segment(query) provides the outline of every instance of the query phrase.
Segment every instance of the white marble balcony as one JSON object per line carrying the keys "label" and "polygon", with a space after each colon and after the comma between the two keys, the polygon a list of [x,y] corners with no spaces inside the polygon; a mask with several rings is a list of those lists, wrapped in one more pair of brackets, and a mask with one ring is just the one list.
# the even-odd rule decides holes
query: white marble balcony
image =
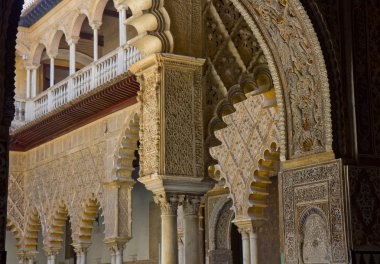
{"label": "white marble balcony", "polygon": [[12,130],[18,129],[22,126],[35,120],[41,118],[75,100],[80,100],[79,98],[104,85],[116,78],[126,73],[131,65],[142,59],[138,49],[130,46],[125,46],[117,49],[87,66],[39,94],[35,97],[27,100],[15,99],[15,118],[12,124]]}

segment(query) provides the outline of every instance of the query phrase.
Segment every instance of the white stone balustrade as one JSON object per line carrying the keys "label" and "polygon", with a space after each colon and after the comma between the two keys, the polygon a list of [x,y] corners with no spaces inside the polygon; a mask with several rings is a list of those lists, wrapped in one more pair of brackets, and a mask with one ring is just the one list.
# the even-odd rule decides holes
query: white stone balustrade
{"label": "white stone balustrade", "polygon": [[126,48],[121,47],[83,68],[67,78],[51,87],[42,93],[31,99],[23,100],[16,99],[15,102],[16,110],[14,123],[18,122],[17,128],[21,122],[22,125],[42,117],[75,99],[90,92],[98,87],[111,81],[115,78],[127,72],[130,66],[142,59],[141,56],[137,48],[129,46],[125,47]]}

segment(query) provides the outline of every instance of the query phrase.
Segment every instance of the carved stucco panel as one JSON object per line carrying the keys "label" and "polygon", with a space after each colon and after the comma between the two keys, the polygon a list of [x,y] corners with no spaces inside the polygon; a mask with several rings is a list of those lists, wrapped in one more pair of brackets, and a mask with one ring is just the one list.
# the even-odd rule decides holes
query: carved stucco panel
{"label": "carved stucco panel", "polygon": [[[180,71],[175,68],[167,68],[165,71],[165,81],[166,85],[169,89],[165,93],[165,135],[166,173],[179,176],[192,174],[193,168],[193,145],[195,141],[195,122],[193,114],[194,108],[193,102],[199,98],[193,98],[193,75],[191,71],[187,72]],[[186,160],[189,162],[182,162]]]}
{"label": "carved stucco panel", "polygon": [[140,162],[140,172],[142,176],[151,174],[158,171],[160,158],[159,154],[160,148],[159,141],[160,143],[160,119],[159,114],[160,100],[159,87],[161,80],[159,70],[158,68],[154,68],[147,72],[146,72],[144,76],[140,77],[140,83],[145,83],[141,88],[140,98],[141,96],[141,112],[140,135],[141,140],[140,143],[139,153],[141,157]]}
{"label": "carved stucco panel", "polygon": [[[302,260],[302,251],[304,247],[302,238],[305,218],[305,212],[321,212],[325,215],[324,222],[320,222],[317,227],[322,225],[329,225],[325,228],[330,230],[328,234],[328,241],[322,243],[327,243],[327,247],[329,254],[329,263],[347,263],[348,259],[348,253],[345,220],[345,215],[343,189],[343,180],[340,159],[311,167],[289,170],[282,172],[283,208],[283,217],[285,237],[285,259],[286,263],[300,263]],[[302,263],[317,263],[315,262],[301,262]],[[318,243],[314,244],[317,248]]]}
{"label": "carved stucco panel", "polygon": [[244,219],[248,216],[248,210],[250,206],[249,200],[249,196],[251,192],[251,182],[254,181],[254,171],[257,169],[259,160],[263,158],[264,151],[269,148],[273,142],[278,142],[277,114],[275,109],[271,108],[268,109],[263,107],[264,99],[262,96],[250,96],[248,99],[240,103],[235,104],[236,112],[223,118],[228,127],[216,132],[218,139],[222,141],[222,145],[215,147],[211,149],[211,154],[218,160],[221,171],[221,177],[225,179],[226,186],[230,188],[230,195],[233,201],[233,206],[236,217]]}

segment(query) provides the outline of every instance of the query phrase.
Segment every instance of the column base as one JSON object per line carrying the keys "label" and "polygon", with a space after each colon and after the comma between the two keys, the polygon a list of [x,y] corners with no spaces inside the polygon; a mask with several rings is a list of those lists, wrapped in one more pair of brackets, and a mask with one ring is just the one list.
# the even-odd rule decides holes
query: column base
{"label": "column base", "polygon": [[5,264],[6,262],[7,252],[5,251],[0,251],[0,263],[3,264],[4,263]]}

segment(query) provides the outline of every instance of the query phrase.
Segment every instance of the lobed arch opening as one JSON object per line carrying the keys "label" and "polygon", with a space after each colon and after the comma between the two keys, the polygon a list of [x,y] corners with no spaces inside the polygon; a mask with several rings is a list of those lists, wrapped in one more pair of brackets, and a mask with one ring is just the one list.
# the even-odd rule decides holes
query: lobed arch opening
{"label": "lobed arch opening", "polygon": [[44,239],[44,243],[45,251],[60,251],[63,245],[63,239],[64,241],[63,235],[65,234],[66,222],[69,218],[69,215],[68,210],[66,206],[62,201],[58,206],[58,207],[51,216],[49,225],[48,225]]}
{"label": "lobed arch opening", "polygon": [[38,240],[39,234],[41,227],[41,223],[39,214],[36,208],[34,208],[30,213],[30,214],[27,221],[24,236],[24,247],[26,251],[37,252],[38,246]]}
{"label": "lobed arch opening", "polygon": [[87,199],[83,206],[82,212],[80,216],[79,229],[77,234],[73,233],[73,239],[74,245],[88,245],[88,246],[92,244],[92,236],[94,224],[97,221],[100,225],[99,221],[99,217],[101,213],[101,209],[99,201],[94,197]]}
{"label": "lobed arch opening", "polygon": [[22,249],[22,239],[23,233],[21,229],[18,226],[15,221],[13,221],[8,215],[7,219],[6,226],[7,231],[11,232],[16,242],[16,248],[18,251]]}
{"label": "lobed arch opening", "polygon": [[126,123],[127,124],[123,131],[125,131],[119,140],[116,151],[115,152],[113,166],[113,176],[117,178],[126,178],[132,180],[132,171],[135,169],[133,168],[138,166],[138,150],[139,142],[140,122],[140,118],[138,113],[133,113],[129,118]]}

